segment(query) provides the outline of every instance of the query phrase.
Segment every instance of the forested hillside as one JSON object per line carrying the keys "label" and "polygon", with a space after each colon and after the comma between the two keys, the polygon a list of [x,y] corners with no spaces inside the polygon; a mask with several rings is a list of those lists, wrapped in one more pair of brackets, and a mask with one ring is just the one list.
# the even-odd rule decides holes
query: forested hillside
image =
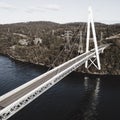
{"label": "forested hillside", "polygon": [[[58,23],[39,21],[41,22],[32,22],[22,23],[10,24],[0,25],[0,53],[3,54],[8,55],[14,59],[26,62],[30,62],[35,64],[44,65],[49,67],[53,67],[57,66],[70,59],[78,55],[78,51],[80,35],[80,31],[82,31],[82,35],[83,49],[85,51],[86,29],[86,23],[80,22],[81,23],[76,23],[58,24]],[[117,39],[107,40],[106,38],[120,33],[120,24],[107,25],[105,24],[99,23],[95,23],[98,42],[99,45],[105,43],[114,43],[101,55],[101,59],[102,69],[100,72],[93,67],[88,70],[84,70],[84,66],[80,67],[77,71],[84,72],[100,74],[107,74],[120,75],[120,43],[120,39],[115,40]],[[69,36],[67,36],[68,34],[67,34],[69,30]],[[93,44],[91,41],[91,46],[93,46]]]}

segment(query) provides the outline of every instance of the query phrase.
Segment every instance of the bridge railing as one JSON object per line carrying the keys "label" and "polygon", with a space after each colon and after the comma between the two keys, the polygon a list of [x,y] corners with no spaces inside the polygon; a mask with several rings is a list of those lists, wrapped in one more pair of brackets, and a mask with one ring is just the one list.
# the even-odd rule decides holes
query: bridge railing
{"label": "bridge railing", "polygon": [[[76,57],[62,64],[57,67],[56,67],[53,69],[39,76],[34,79],[33,79],[30,81],[24,84],[19,87],[18,87],[15,89],[5,94],[0,97],[0,102],[7,98],[8,97],[12,95],[25,88],[39,80],[43,79],[47,79],[48,74],[50,79],[50,77],[52,77],[57,74],[61,72],[65,69],[70,66],[84,57],[88,55],[91,51],[87,52],[89,53],[83,53],[83,54]],[[103,50],[103,46],[105,50],[106,46],[107,45],[103,45],[99,47],[99,49],[102,48]],[[94,51],[94,49],[91,50]]]}
{"label": "bridge railing", "polygon": [[[83,53],[85,54],[76,57],[65,63],[64,64],[64,65],[61,65],[57,67],[52,70],[48,71],[47,73],[51,73],[51,71],[52,71],[56,74],[54,76],[50,78],[50,79],[34,89],[29,92],[21,97],[17,100],[13,102],[0,111],[0,115],[1,119],[0,120],[5,120],[7,119],[21,109],[31,102],[44,92],[47,90],[59,81],[70,73],[74,70],[80,66],[87,60],[95,55],[95,51],[90,51],[87,53]],[[102,52],[102,51],[105,47],[103,46],[101,47],[100,47],[98,51],[100,52],[98,53]],[[59,68],[61,72],[60,71],[57,75],[56,73],[56,70],[58,70]],[[44,74],[40,76],[45,76],[47,75],[45,72],[45,75]],[[65,68],[64,70],[63,68],[61,67],[66,66]],[[70,64],[69,67],[67,66],[66,65],[67,65]],[[38,78],[41,78],[39,77],[36,78],[39,80]],[[35,79],[33,79],[33,80],[37,80]],[[82,56],[82,60],[81,58]],[[61,68],[63,69],[60,69]]]}
{"label": "bridge railing", "polygon": [[[46,79],[48,75],[51,75],[52,78],[55,74],[57,74],[63,70],[67,67],[68,67],[72,64],[74,64],[76,60],[78,61],[79,60],[86,55],[87,56],[89,52],[87,53],[83,53],[83,54],[72,59],[67,62],[64,63],[57,67],[56,67],[53,69],[47,72],[42,75],[39,76],[32,80],[28,82],[13,90],[0,97],[0,101],[1,101],[15,93],[16,93],[22,89],[23,89],[28,86],[41,79],[41,78],[45,78],[46,76]],[[101,47],[105,46],[103,45],[101,46],[99,47]]]}
{"label": "bridge railing", "polygon": [[64,63],[57,67],[56,67],[53,69],[39,76],[24,84],[19,87],[18,87],[15,89],[1,96],[0,97],[0,102],[7,98],[8,97],[16,93],[21,90],[34,83],[37,81],[42,79],[43,77],[44,79],[47,78],[48,74],[51,78],[52,77],[56,74],[57,74],[63,70],[64,68],[65,70],[65,65],[67,67],[72,64],[73,64],[76,59],[85,55],[87,54],[85,53],[80,56],[78,56]]}

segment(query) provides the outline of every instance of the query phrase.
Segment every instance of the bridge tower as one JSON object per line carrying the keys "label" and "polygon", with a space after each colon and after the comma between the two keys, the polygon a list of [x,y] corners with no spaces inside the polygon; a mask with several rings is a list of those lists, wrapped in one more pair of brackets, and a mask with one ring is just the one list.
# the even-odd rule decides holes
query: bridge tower
{"label": "bridge tower", "polygon": [[[94,65],[99,71],[101,68],[100,63],[100,59],[98,49],[97,40],[96,35],[94,22],[93,17],[91,5],[88,10],[89,14],[88,15],[87,30],[87,34],[86,45],[86,52],[89,52],[89,47],[90,37],[91,31],[92,29],[93,40],[95,49],[95,53],[94,60],[90,59],[85,62],[85,68],[87,68],[87,69],[92,65]],[[95,63],[96,59],[97,61],[97,66]],[[89,64],[88,61],[92,62]]]}

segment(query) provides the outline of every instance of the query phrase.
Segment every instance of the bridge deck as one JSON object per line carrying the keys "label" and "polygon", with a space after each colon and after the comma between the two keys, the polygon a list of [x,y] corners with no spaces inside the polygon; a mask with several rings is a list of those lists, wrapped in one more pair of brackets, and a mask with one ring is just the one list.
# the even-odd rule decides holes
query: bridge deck
{"label": "bridge deck", "polygon": [[[3,106],[0,108],[3,108],[7,106],[17,100],[23,96],[36,88],[47,81],[53,77],[58,73],[62,72],[63,71],[67,68],[74,64],[74,61],[70,61],[72,62],[69,62],[63,66],[59,67],[61,68],[54,70],[56,71],[51,72],[45,76],[38,80],[32,84],[28,86],[13,94],[5,99],[1,101],[0,102],[0,106]],[[85,54],[78,59],[82,59],[89,54],[91,53],[87,53]]]}
{"label": "bridge deck", "polygon": [[[74,65],[76,61],[79,61],[92,53],[94,53],[94,50],[92,51],[87,52],[89,53],[85,53],[81,55],[76,57],[77,58],[74,58],[67,62],[49,71],[42,76],[42,75],[32,80],[33,81],[32,83],[29,82],[25,84],[31,83],[28,85],[26,85],[26,87],[21,88],[23,89],[18,90],[18,89],[17,87],[16,92],[10,92],[13,94],[7,93],[4,95],[0,97],[0,107],[1,109],[6,107],[17,100],[30,92],[41,85],[46,82],[59,73],[63,71],[67,68],[68,68],[73,65]],[[103,47],[106,47],[104,46],[100,46],[99,49]],[[8,96],[6,97],[3,96]],[[9,94],[11,95],[8,95]]]}

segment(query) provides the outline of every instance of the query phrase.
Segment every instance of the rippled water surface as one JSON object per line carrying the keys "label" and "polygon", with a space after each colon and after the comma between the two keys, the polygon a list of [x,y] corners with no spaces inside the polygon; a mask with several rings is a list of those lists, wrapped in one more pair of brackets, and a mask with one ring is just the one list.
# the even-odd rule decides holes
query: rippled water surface
{"label": "rippled water surface", "polygon": [[[120,76],[97,76],[83,75],[76,73],[72,73],[50,89],[27,106],[12,117],[8,120],[120,120]],[[38,76],[45,72],[47,69],[43,67],[41,67],[31,64],[14,61],[8,58],[9,57],[0,56],[0,95],[2,95],[7,92],[25,83],[33,78]]]}

